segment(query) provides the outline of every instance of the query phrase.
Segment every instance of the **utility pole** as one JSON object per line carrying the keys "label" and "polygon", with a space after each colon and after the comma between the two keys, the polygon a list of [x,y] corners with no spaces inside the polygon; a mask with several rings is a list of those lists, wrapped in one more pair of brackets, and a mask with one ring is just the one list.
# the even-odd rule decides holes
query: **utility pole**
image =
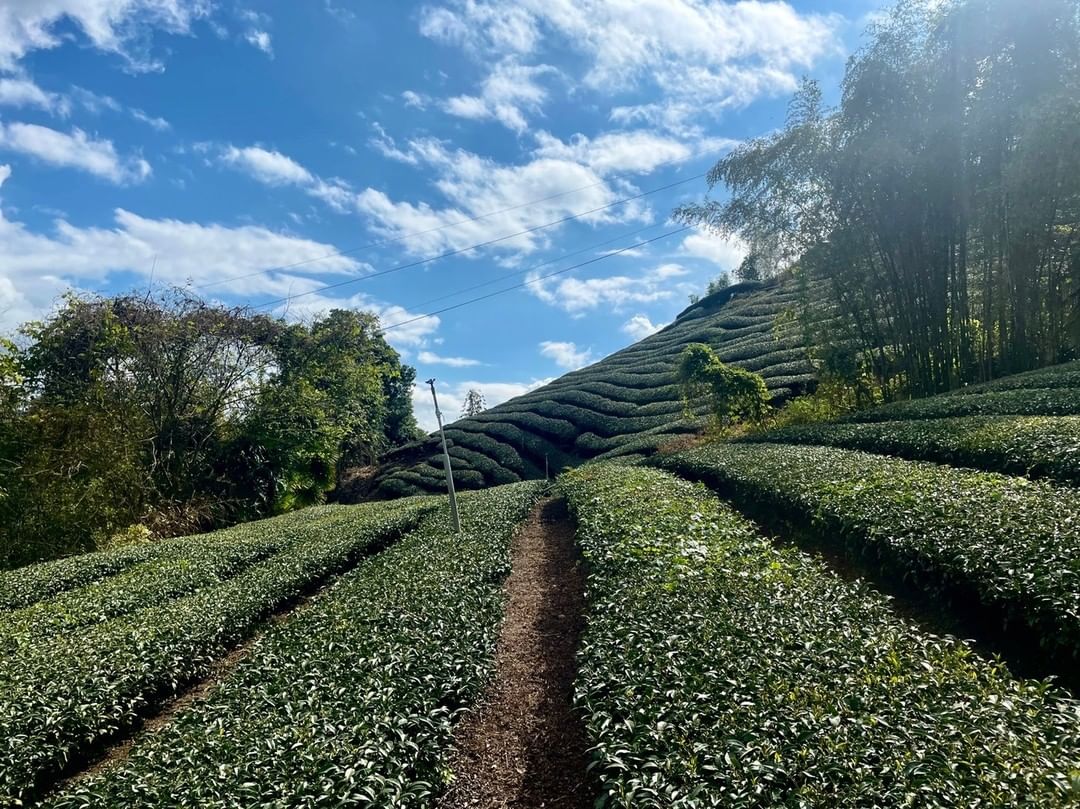
{"label": "utility pole", "polygon": [[455,490],[452,475],[452,469],[441,414],[439,409],[435,387],[435,377],[426,381],[431,389],[435,409],[435,413],[439,429],[443,452],[444,466],[449,496],[451,520],[454,533],[460,533],[460,522]]}

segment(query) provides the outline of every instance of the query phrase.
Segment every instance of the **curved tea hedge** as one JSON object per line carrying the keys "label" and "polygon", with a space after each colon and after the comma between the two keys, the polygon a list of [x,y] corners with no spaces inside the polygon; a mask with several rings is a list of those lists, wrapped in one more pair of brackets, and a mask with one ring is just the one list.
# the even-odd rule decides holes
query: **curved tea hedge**
{"label": "curved tea hedge", "polygon": [[422,516],[436,506],[432,501],[403,500],[336,509],[323,519],[263,522],[260,529],[285,531],[281,550],[225,580],[183,597],[169,600],[167,579],[158,579],[164,597],[128,614],[71,633],[37,634],[33,624],[21,628],[26,634],[6,638],[14,649],[0,658],[0,745],[0,804],[9,804],[33,794],[39,785],[87,749],[134,724],[147,706],[172,694],[185,683],[200,676],[234,643],[250,633],[261,619],[326,576],[344,568],[384,542],[414,527]]}
{"label": "curved tea hedge", "polygon": [[1045,477],[1072,484],[1080,483],[1080,417],[972,416],[944,419],[809,425],[776,430],[746,439],[752,442],[791,443],[832,446],[906,458],[1029,476],[1037,478]]}
{"label": "curved tea hedge", "polygon": [[180,559],[193,553],[200,553],[216,542],[229,543],[245,536],[261,536],[279,531],[292,524],[306,522],[340,507],[331,505],[306,508],[276,517],[246,523],[206,534],[167,539],[151,543],[121,547],[113,550],[92,552],[30,565],[12,570],[0,571],[0,611],[23,608],[62,592],[84,586],[145,562],[157,559]]}
{"label": "curved tea hedge", "polygon": [[1080,361],[1075,361],[1004,377],[989,382],[972,385],[953,391],[950,395],[966,395],[986,392],[1038,388],[1071,388],[1080,389]]}
{"label": "curved tea hedge", "polygon": [[1015,680],[999,665],[979,658],[962,642],[925,633],[896,615],[882,596],[834,575],[820,562],[792,549],[779,549],[713,495],[658,470],[600,465],[585,466],[559,479],[578,524],[578,540],[588,565],[586,622],[575,699],[584,714],[603,791],[598,807],[701,809],[705,807],[831,807],[1076,806],[1080,796],[1080,707],[1040,682]]}
{"label": "curved tea hedge", "polygon": [[974,597],[991,613],[1011,625],[1029,626],[1061,675],[1071,674],[1080,654],[1080,491],[1003,475],[952,468],[827,447],[763,444],[713,444],[659,459],[658,465],[718,487],[723,493],[811,522],[824,537],[834,537],[851,551],[922,589],[948,596]]}
{"label": "curved tea hedge", "polygon": [[1080,415],[1080,389],[1064,387],[1045,388],[1022,388],[998,390],[994,389],[962,395],[944,395],[891,403],[853,414],[846,421],[863,422],[941,418],[980,415],[1012,415],[1047,416]]}
{"label": "curved tea hedge", "polygon": [[448,532],[445,512],[427,517],[419,528],[345,577],[290,620],[267,630],[236,669],[203,700],[182,711],[169,726],[141,741],[120,767],[71,787],[45,804],[55,809],[94,806],[189,807],[193,809],[237,807],[428,807],[444,781],[451,728],[461,709],[474,701],[490,673],[503,606],[501,583],[509,571],[510,537],[537,499],[543,483],[524,483],[462,495],[462,534]]}
{"label": "curved tea hedge", "polygon": [[[664,435],[677,435],[697,426],[684,420],[674,369],[679,355],[688,343],[703,342],[713,346],[721,360],[761,372],[774,398],[784,399],[813,384],[813,376],[798,326],[784,314],[796,306],[800,297],[792,281],[768,284],[749,282],[734,285],[689,307],[669,327],[584,369],[568,373],[553,382],[471,418],[462,419],[447,426],[447,441],[470,452],[457,455],[466,462],[454,479],[461,488],[543,476],[545,464],[552,472],[600,456],[626,452],[627,439],[652,438],[638,441],[634,455],[647,455],[664,442]],[[428,460],[440,451],[437,442],[433,438],[390,454],[384,463],[370,493],[379,498],[440,491],[444,485],[440,476],[427,472]],[[486,455],[489,464],[474,456]]]}

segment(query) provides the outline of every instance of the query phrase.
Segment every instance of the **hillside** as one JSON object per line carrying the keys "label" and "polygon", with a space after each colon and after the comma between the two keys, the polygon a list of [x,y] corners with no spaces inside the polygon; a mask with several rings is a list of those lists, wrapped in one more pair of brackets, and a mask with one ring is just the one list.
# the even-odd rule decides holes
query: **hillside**
{"label": "hillside", "polygon": [[[925,792],[928,807],[995,801],[1001,805],[1075,806],[1080,714],[1076,661],[1080,653],[1080,496],[1077,364],[1066,364],[950,394],[861,412],[846,422],[806,426],[654,456],[646,466],[590,462],[548,484],[520,483],[461,494],[463,533],[450,530],[445,496],[315,507],[209,534],[77,556],[0,573],[0,679],[0,726],[13,741],[0,757],[0,804],[65,808],[126,805],[134,794],[147,806],[308,805],[329,791],[358,806],[457,807],[476,789],[529,796],[529,806],[572,788],[581,806],[722,808],[731,794],[766,790],[758,805],[907,806],[913,789]],[[549,386],[566,399],[599,366],[615,377],[618,356],[669,356],[693,334],[727,335],[733,309],[778,312],[786,303],[783,288],[748,288],[694,307],[662,334]],[[776,368],[782,351],[768,327],[749,332]],[[576,569],[586,577],[573,598],[559,597]],[[797,384],[774,372],[773,392],[788,396]],[[202,698],[169,702],[189,689]]]}
{"label": "hillside", "polygon": [[[545,465],[552,473],[591,459],[614,456],[661,444],[673,435],[695,431],[698,423],[685,420],[674,374],[678,356],[689,343],[699,342],[711,345],[723,361],[760,373],[776,401],[797,394],[813,383],[812,369],[795,319],[783,317],[794,310],[799,294],[791,280],[771,283],[742,282],[696,302],[659,332],[594,364],[565,375],[547,385],[492,408],[475,417],[457,420],[445,428],[458,488],[476,488],[544,477]],[[367,492],[349,492],[345,499],[369,496],[384,498],[441,491],[444,487],[442,459],[436,437],[405,447],[387,457]]]}

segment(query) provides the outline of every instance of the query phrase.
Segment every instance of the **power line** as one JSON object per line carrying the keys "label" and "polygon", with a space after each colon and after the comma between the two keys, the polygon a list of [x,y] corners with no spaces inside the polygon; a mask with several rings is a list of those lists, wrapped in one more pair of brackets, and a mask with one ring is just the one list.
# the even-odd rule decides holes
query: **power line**
{"label": "power line", "polygon": [[532,233],[608,209],[703,178],[706,173],[702,173],[678,181],[608,203],[589,210],[566,216],[559,219],[462,248],[455,249],[444,253],[396,266],[361,277],[323,285],[305,292],[253,305],[252,309],[273,308],[300,298],[357,283],[426,264]]}
{"label": "power line", "polygon": [[546,197],[534,199],[515,205],[419,231],[407,233],[353,248],[349,248],[289,264],[272,267],[191,287],[193,289],[204,289],[268,273],[283,271],[336,257],[353,254],[378,247],[392,244],[405,240],[455,227],[558,198],[564,196],[604,185],[607,181],[602,180],[595,183],[556,193]]}
{"label": "power line", "polygon": [[[421,315],[380,328],[381,333],[491,298],[538,283],[549,278],[604,260],[644,245],[690,230],[692,226],[685,226],[648,239],[636,242],[605,254],[518,284]],[[506,277],[511,277],[533,271],[538,268],[602,246],[616,240],[633,236],[659,225],[653,224],[637,230],[557,257]],[[261,390],[257,388],[232,398],[227,404],[233,406],[261,395]],[[429,303],[495,283],[505,279],[501,278],[494,281],[458,290],[445,296],[428,301]],[[315,348],[301,355],[306,359],[314,354]]]}
{"label": "power line", "polygon": [[529,273],[541,268],[564,260],[573,256],[588,252],[620,240],[638,235],[643,232],[657,228],[664,223],[654,223],[617,236],[555,257],[531,266],[525,269],[502,275],[495,279],[458,289],[453,292],[420,302],[416,302],[405,305],[404,309],[417,308],[441,301],[477,289],[499,283],[508,279]]}
{"label": "power line", "polygon": [[566,273],[584,266],[598,262],[643,245],[649,244],[692,229],[692,225],[679,228],[605,254],[547,274],[480,296],[390,325],[382,328],[383,333],[402,326],[428,318],[528,286],[558,275]]}

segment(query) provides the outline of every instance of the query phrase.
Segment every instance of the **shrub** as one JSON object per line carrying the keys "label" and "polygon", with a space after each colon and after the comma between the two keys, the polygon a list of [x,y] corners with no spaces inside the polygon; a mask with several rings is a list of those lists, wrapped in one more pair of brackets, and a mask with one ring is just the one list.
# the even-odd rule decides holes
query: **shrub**
{"label": "shrub", "polygon": [[724,425],[743,420],[753,423],[759,422],[769,409],[769,400],[764,381],[754,373],[726,365],[718,360],[711,348],[702,344],[692,344],[685,349],[679,363],[677,375],[688,410],[700,396],[708,397],[710,410],[718,423]]}
{"label": "shrub", "polygon": [[577,538],[588,567],[586,622],[574,699],[584,716],[603,793],[597,807],[829,807],[1076,806],[1080,757],[1080,724],[1075,705],[1042,683],[1013,680],[1000,664],[979,659],[963,642],[927,634],[896,615],[887,600],[859,583],[843,581],[814,559],[791,549],[778,549],[713,496],[656,470],[598,465],[585,466],[559,479],[578,524]]}
{"label": "shrub", "polygon": [[0,796],[7,804],[28,798],[46,778],[56,773],[74,756],[134,724],[147,705],[175,693],[183,684],[206,673],[227,648],[249,633],[262,618],[325,577],[348,566],[380,543],[413,527],[433,503],[401,500],[336,510],[332,521],[286,523],[284,530],[296,533],[283,550],[224,582],[174,600],[167,600],[73,634],[13,637],[16,650],[0,659],[0,733],[8,741],[0,751]]}
{"label": "shrub", "polygon": [[240,664],[205,700],[192,704],[159,732],[146,736],[116,768],[67,787],[44,805],[56,809],[96,806],[355,806],[412,808],[429,806],[446,778],[452,726],[464,707],[474,703],[490,675],[504,601],[501,584],[509,570],[510,542],[514,527],[526,517],[542,487],[530,482],[462,495],[462,534],[449,533],[445,511],[432,516],[395,546],[366,562],[286,622],[270,627]]}
{"label": "shrub", "polygon": [[989,614],[1008,625],[1028,626],[1061,673],[1070,671],[1080,651],[1080,532],[1080,492],[1024,479],[957,469],[831,448],[765,444],[716,444],[658,460],[657,464],[714,485],[740,499],[812,524],[823,538],[841,542],[852,553],[880,566],[883,570],[944,599],[972,594]]}
{"label": "shrub", "polygon": [[1069,483],[1080,483],[1080,417],[1051,417],[973,416],[945,419],[815,425],[774,430],[752,437],[754,441],[824,445],[897,456],[913,460],[923,460],[1035,477],[1047,477]]}
{"label": "shrub", "polygon": [[941,396],[896,402],[854,414],[850,420],[861,422],[955,417],[974,415],[1029,415],[1033,416],[1080,415],[1080,390],[1071,388],[1025,388],[1012,390],[991,390],[965,395]]}

